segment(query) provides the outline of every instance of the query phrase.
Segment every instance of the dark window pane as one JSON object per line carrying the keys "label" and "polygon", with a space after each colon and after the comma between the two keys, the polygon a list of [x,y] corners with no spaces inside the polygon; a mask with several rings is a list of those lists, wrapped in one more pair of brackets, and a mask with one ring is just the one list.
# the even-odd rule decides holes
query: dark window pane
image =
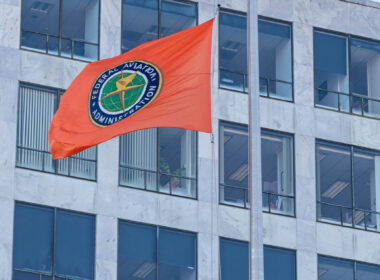
{"label": "dark window pane", "polygon": [[161,25],[161,37],[167,36],[186,29],[192,27],[196,25],[197,9],[197,5],[194,3],[177,2],[172,0],[163,0],[162,4]]}
{"label": "dark window pane", "polygon": [[262,140],[262,171],[263,191],[283,195],[293,196],[294,192],[293,165],[294,167],[293,156],[293,136],[264,130],[263,129],[261,138]]}
{"label": "dark window pane", "polygon": [[[247,36],[246,32],[247,24],[246,16],[240,14],[236,14],[225,11],[220,11],[219,18],[219,35],[220,33],[219,42],[219,68],[246,75],[247,73]],[[228,88],[228,81],[221,78],[221,84]],[[235,81],[235,78],[231,79]],[[240,89],[236,88],[231,88],[234,89]]]}
{"label": "dark window pane", "polygon": [[220,150],[219,154],[220,174],[219,173],[221,187],[220,194],[220,201],[224,203],[233,204],[244,206],[245,195],[248,189],[248,128],[245,126],[232,124],[223,122],[220,126],[220,143],[219,141]]}
{"label": "dark window pane", "polygon": [[89,279],[93,279],[94,275],[95,229],[95,220],[93,216],[60,210],[57,210],[56,227],[56,274],[62,277],[67,277]]}
{"label": "dark window pane", "polygon": [[284,280],[296,280],[296,256],[295,251],[276,248],[264,246],[264,280],[277,280],[279,279]]}
{"label": "dark window pane", "polygon": [[159,229],[159,279],[172,280],[195,280],[197,267],[196,266],[196,236],[195,234],[166,229]]}
{"label": "dark window pane", "polygon": [[143,1],[139,0],[123,0],[122,5],[122,47],[123,51],[129,50],[145,42],[153,40],[158,38],[158,0],[147,0]]}
{"label": "dark window pane", "polygon": [[243,92],[247,92],[248,90],[246,82],[247,77],[246,74],[239,73],[231,71],[225,70],[220,69],[219,74],[220,81],[219,82],[221,88],[222,88],[239,91]]}
{"label": "dark window pane", "polygon": [[128,222],[119,222],[119,232],[118,255],[118,279],[121,280],[127,279],[136,280],[140,279],[151,280],[156,280],[156,247],[157,231],[156,227]]}
{"label": "dark window pane", "polygon": [[73,54],[73,58],[76,59],[87,61],[94,61],[97,59],[98,55],[98,45],[88,44],[81,42],[79,42],[75,41],[74,44]]}
{"label": "dark window pane", "polygon": [[[318,193],[317,191],[318,201],[339,206],[352,207],[352,196],[351,173],[351,155],[350,148],[347,146],[324,142],[317,143],[317,185]],[[330,216],[329,211],[320,213],[321,217]]]}
{"label": "dark window pane", "polygon": [[71,40],[65,39],[61,39],[61,56],[69,58],[72,58],[72,48],[73,42]]}
{"label": "dark window pane", "polygon": [[347,37],[316,31],[314,33],[314,59],[315,81],[315,87],[331,91],[343,92],[348,93],[348,68],[347,41]]}
{"label": "dark window pane", "polygon": [[41,280],[40,278],[40,274],[38,273],[27,272],[14,270],[13,273],[13,280]]}
{"label": "dark window pane", "polygon": [[62,3],[62,37],[82,41],[94,43],[98,43],[99,5],[98,0],[63,0]]}
{"label": "dark window pane", "polygon": [[356,271],[357,269],[356,276],[356,280],[376,280],[380,279],[380,266],[361,263],[358,262],[356,265]]}
{"label": "dark window pane", "polygon": [[[292,100],[292,85],[284,82],[292,83],[292,54],[291,31],[291,24],[282,23],[264,19],[260,19],[258,24],[259,30],[259,55],[260,59],[259,64],[260,77],[270,79],[272,84],[269,86],[271,98],[272,97],[288,100]],[[283,82],[275,82],[276,80],[281,81]]]}
{"label": "dark window pane", "polygon": [[22,31],[21,36],[21,45],[23,49],[26,49],[40,52],[45,53],[46,51],[46,46],[47,36],[42,34],[34,33],[26,31]]}
{"label": "dark window pane", "polygon": [[350,280],[354,280],[354,263],[351,261],[344,260],[328,257],[319,256],[318,261],[318,280],[335,280],[339,279]]}
{"label": "dark window pane", "polygon": [[[13,267],[24,270],[28,270],[37,272],[52,273],[53,238],[54,234],[54,210],[49,208],[20,203],[16,203],[15,209],[14,228],[14,248]],[[17,277],[21,279],[21,273],[16,273]],[[35,279],[31,276],[27,276],[31,279]],[[29,278],[25,277],[23,280]]]}
{"label": "dark window pane", "polygon": [[[160,173],[168,175],[168,179],[164,183],[160,177],[160,186],[164,186],[174,188],[177,193],[181,193],[187,196],[193,196],[194,192],[191,181],[192,180],[180,182],[180,177],[196,178],[196,132],[188,130],[173,128],[159,128],[160,158],[159,162],[160,166]],[[170,178],[170,184],[169,181],[169,176]]]}
{"label": "dark window pane", "polygon": [[59,51],[59,38],[57,37],[49,36],[48,39],[48,52],[49,54],[58,55]]}
{"label": "dark window pane", "polygon": [[59,32],[59,12],[60,0],[46,0],[42,1],[38,0],[23,0],[22,3],[22,22],[21,29],[25,31],[32,31],[41,33],[46,34],[58,36]]}
{"label": "dark window pane", "polygon": [[241,242],[220,238],[220,262],[221,280],[237,280],[235,279],[243,280],[249,280],[249,244],[246,242]]}

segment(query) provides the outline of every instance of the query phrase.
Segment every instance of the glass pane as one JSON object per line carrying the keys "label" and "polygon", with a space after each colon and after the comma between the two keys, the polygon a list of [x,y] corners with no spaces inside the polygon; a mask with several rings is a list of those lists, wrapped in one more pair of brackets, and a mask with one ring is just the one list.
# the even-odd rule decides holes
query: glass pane
{"label": "glass pane", "polygon": [[186,197],[190,197],[195,198],[196,196],[196,180],[192,179],[182,178],[172,176],[171,178],[172,194],[173,194]]}
{"label": "glass pane", "polygon": [[228,186],[224,185],[220,185],[220,192],[219,196],[220,198],[220,202],[225,204],[237,206],[242,207],[248,207],[248,204],[247,204],[249,197],[248,193],[248,189],[244,188]]}
{"label": "glass pane", "polygon": [[22,31],[21,36],[21,48],[40,52],[45,53],[47,44],[46,43],[47,37],[46,35],[34,33],[26,31]]}
{"label": "glass pane", "polygon": [[32,271],[36,272],[51,273],[52,271],[53,238],[54,234],[54,209],[42,207],[21,203],[16,203],[15,209],[14,228],[14,238],[13,267],[19,269]]}
{"label": "glass pane", "polygon": [[330,257],[318,256],[318,280],[335,280],[339,279],[350,280],[354,280],[354,262]]}
{"label": "glass pane", "polygon": [[48,143],[48,132],[51,120],[55,111],[57,100],[57,96],[55,91],[40,87],[21,85],[19,91],[18,114],[18,123],[17,146],[19,147],[17,157],[17,166],[25,167],[50,172],[54,172],[54,163],[49,151],[50,151]]}
{"label": "glass pane", "polygon": [[219,72],[220,81],[219,84],[220,84],[220,88],[223,88],[237,91],[246,92],[249,90],[248,89],[245,85],[246,74],[238,73],[220,69]]}
{"label": "glass pane", "polygon": [[365,229],[366,227],[366,212],[362,210],[356,210],[355,208],[354,213],[354,225],[356,228]]}
{"label": "glass pane", "polygon": [[333,210],[336,214],[339,208],[340,208],[342,219],[342,224],[345,226],[352,227],[353,225],[353,215],[354,211],[352,208],[348,208],[338,207],[333,206],[329,208],[335,209]]}
{"label": "glass pane", "polygon": [[63,0],[62,3],[62,37],[64,38],[88,42],[94,43],[98,43],[99,19],[99,0],[88,0],[84,1],[72,0]]}
{"label": "glass pane", "polygon": [[364,106],[363,104],[364,115],[367,116],[375,118],[380,118],[380,101],[376,100],[372,100],[364,99],[363,100]]}
{"label": "glass pane", "polygon": [[380,266],[361,263],[358,262],[356,265],[356,280],[376,280],[380,279]]}
{"label": "glass pane", "polygon": [[26,272],[14,270],[13,273],[13,280],[41,280],[40,278],[40,274],[38,273]]}
{"label": "glass pane", "polygon": [[269,198],[270,208],[270,212],[273,213],[282,214],[287,215],[294,216],[294,198],[292,198],[276,195],[270,194],[270,200]]}
{"label": "glass pane", "polygon": [[[156,190],[155,176],[153,173],[157,168],[157,129],[147,129],[126,134],[120,137],[120,184],[140,188],[145,188],[144,181],[144,173],[147,173],[147,188]],[[147,171],[154,171],[152,172],[146,172]],[[136,171],[133,171],[134,167]]]}
{"label": "glass pane", "polygon": [[296,255],[295,251],[276,248],[264,246],[264,279],[267,280],[277,279],[286,280],[296,280]]}
{"label": "glass pane", "polygon": [[225,239],[221,237],[220,242],[220,266],[221,280],[237,280],[235,279],[243,280],[249,280],[249,245],[247,242],[243,242]]}
{"label": "glass pane", "polygon": [[54,37],[50,36],[48,38],[48,53],[54,55],[58,55],[59,51],[59,41],[58,37]]}
{"label": "glass pane", "polygon": [[314,31],[314,54],[315,88],[332,91],[348,93],[348,52],[347,50],[348,46],[347,37],[318,31]]}
{"label": "glass pane", "polygon": [[288,82],[283,82],[279,81],[269,80],[268,84],[269,86],[269,96],[273,98],[276,98],[284,100],[291,101],[293,97],[292,96],[292,84],[286,83]]}
{"label": "glass pane", "polygon": [[366,229],[370,231],[380,231],[380,213],[371,213],[367,212],[366,215]]}
{"label": "glass pane", "polygon": [[173,230],[165,229],[160,228],[159,231],[159,279],[172,280],[196,280],[196,273],[197,269],[196,264],[197,247],[196,242],[196,234]]}
{"label": "glass pane", "polygon": [[31,0],[27,1],[22,1],[22,12],[21,19],[22,17],[21,29],[23,30],[58,36],[59,32],[59,14],[60,0],[46,0],[42,1],[38,0]]}
{"label": "glass pane", "polygon": [[156,280],[156,249],[157,231],[156,227],[141,224],[119,221],[119,227],[118,258],[118,280],[131,279],[135,279]]}
{"label": "glass pane", "polygon": [[[356,38],[352,38],[350,42],[351,60],[350,68],[351,72],[351,90],[353,94],[360,96],[376,99],[380,99],[380,83],[378,79],[380,72],[380,43],[374,41]],[[380,117],[380,102],[374,100],[372,101],[365,99],[366,103],[364,114],[375,117]]]}
{"label": "glass pane", "polygon": [[157,180],[156,172],[131,168],[124,167],[120,167],[120,184],[127,186],[132,187],[151,190],[153,191],[157,191],[157,186],[156,188]]}
{"label": "glass pane", "polygon": [[71,40],[65,39],[61,39],[61,56],[69,58],[72,58],[72,44],[73,44]]}
{"label": "glass pane", "polygon": [[380,212],[380,195],[379,197],[380,189],[380,153],[373,151],[358,148],[354,148],[353,164],[354,180],[354,187],[355,207],[361,209],[378,212]]}
{"label": "glass pane", "polygon": [[197,7],[196,3],[187,2],[189,3],[182,2],[178,2],[171,0],[163,0],[162,3],[161,26],[161,37],[167,36],[183,30],[187,29],[196,25],[197,13]]}
{"label": "glass pane", "polygon": [[98,59],[98,45],[88,44],[81,42],[74,41],[73,59],[77,59],[91,62]]}
{"label": "glass pane", "polygon": [[317,190],[318,201],[325,202],[330,204],[352,207],[352,197],[351,174],[351,156],[350,147],[321,141],[317,145]]}
{"label": "glass pane", "polygon": [[294,164],[293,157],[293,136],[266,130],[262,130],[261,136],[262,170],[263,191],[275,194],[294,196],[294,173],[293,168]]}
{"label": "glass pane", "polygon": [[57,161],[58,165],[58,170],[56,171],[60,174],[81,178],[92,180],[96,180],[96,156],[97,150],[96,146],[94,146],[70,157]]}
{"label": "glass pane", "polygon": [[362,99],[364,98],[353,96],[351,96],[351,105],[352,113],[355,114],[361,115],[364,114],[364,102],[363,104],[361,103],[365,101]]}
{"label": "glass pane", "polygon": [[[351,216],[343,217],[342,218],[343,212],[343,208],[339,206],[331,205],[318,202],[318,220],[321,221],[330,223],[339,224],[340,226],[342,220],[344,220],[348,226],[352,225],[352,209],[351,212]],[[347,216],[350,212],[346,211],[345,213]]]}
{"label": "glass pane", "polygon": [[158,38],[158,0],[147,0],[143,1],[137,0],[122,0],[122,50],[125,51],[129,50],[141,44]]}
{"label": "glass pane", "polygon": [[88,279],[94,279],[95,239],[95,220],[94,216],[66,211],[61,210],[57,210],[56,227],[56,243],[55,262],[56,266],[55,270],[57,275],[62,277]]}
{"label": "glass pane", "polygon": [[234,13],[221,10],[219,14],[219,68],[224,69],[242,74],[247,74],[247,23],[246,16],[238,13]]}
{"label": "glass pane", "polygon": [[329,108],[333,109],[338,110],[339,106],[338,107],[339,103],[338,98],[339,98],[339,94],[334,92],[329,92],[324,90],[320,90],[316,89],[315,92],[315,104],[319,107]]}
{"label": "glass pane", "polygon": [[[264,19],[260,19],[258,24],[259,32],[259,76],[274,80],[278,80],[292,83],[292,53],[291,30],[291,26],[290,24]],[[280,97],[291,100],[292,96],[289,93],[286,84],[282,83],[275,83],[275,93],[277,93],[277,97]]]}
{"label": "glass pane", "polygon": [[263,211],[268,212],[269,212],[269,194],[267,193],[262,193],[262,205]]}
{"label": "glass pane", "polygon": [[160,155],[160,172],[169,175],[191,178],[196,178],[196,132],[194,131],[172,128],[160,128],[159,131]]}

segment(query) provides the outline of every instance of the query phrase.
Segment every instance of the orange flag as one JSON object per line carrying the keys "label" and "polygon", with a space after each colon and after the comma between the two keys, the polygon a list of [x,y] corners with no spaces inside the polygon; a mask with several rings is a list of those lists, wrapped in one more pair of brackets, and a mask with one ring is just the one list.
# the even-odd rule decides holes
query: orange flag
{"label": "orange flag", "polygon": [[210,80],[211,64],[211,50],[213,19],[202,24],[164,38],[145,43],[125,53],[115,57],[98,61],[88,64],[74,80],[63,96],[59,107],[52,120],[49,131],[49,143],[51,153],[54,159],[61,159],[77,153],[90,147],[126,133],[147,128],[164,127],[172,127],[207,132],[211,132],[211,84]]}

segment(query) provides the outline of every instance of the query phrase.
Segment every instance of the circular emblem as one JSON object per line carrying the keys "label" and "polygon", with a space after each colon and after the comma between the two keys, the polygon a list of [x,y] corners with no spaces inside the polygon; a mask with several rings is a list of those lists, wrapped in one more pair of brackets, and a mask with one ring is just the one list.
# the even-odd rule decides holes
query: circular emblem
{"label": "circular emblem", "polygon": [[153,101],[159,95],[162,85],[162,74],[159,68],[152,63],[142,60],[131,60],[107,70],[100,74],[93,84],[89,97],[89,116],[92,123],[99,127],[104,127],[113,124],[126,118],[143,108]]}

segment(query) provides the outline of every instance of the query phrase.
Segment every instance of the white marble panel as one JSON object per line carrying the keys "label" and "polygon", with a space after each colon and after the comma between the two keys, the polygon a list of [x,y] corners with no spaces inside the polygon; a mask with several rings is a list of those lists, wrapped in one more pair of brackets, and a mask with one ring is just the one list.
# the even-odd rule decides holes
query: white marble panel
{"label": "white marble panel", "polygon": [[0,46],[13,48],[18,49],[20,42],[20,16],[21,11],[19,6],[15,5],[1,4],[0,2]]}
{"label": "white marble panel", "polygon": [[295,218],[277,215],[263,213],[263,222],[264,226],[263,231],[263,240],[264,244],[269,245],[286,248],[293,249],[297,248],[297,221]]}
{"label": "white marble panel", "polygon": [[249,240],[249,209],[242,209],[235,207],[223,206],[225,205],[219,205],[218,210],[218,232],[219,236],[241,240],[245,241]]}

